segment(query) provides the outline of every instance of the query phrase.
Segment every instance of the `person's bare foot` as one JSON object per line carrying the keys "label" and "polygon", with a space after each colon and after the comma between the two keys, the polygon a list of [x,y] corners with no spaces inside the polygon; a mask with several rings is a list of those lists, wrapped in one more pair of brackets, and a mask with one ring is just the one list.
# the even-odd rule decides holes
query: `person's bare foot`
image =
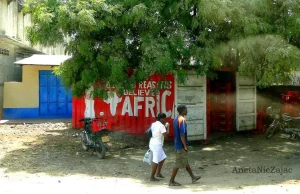
{"label": "person's bare foot", "polygon": [[201,177],[202,176],[194,176],[192,179],[192,183],[194,183],[198,181]]}

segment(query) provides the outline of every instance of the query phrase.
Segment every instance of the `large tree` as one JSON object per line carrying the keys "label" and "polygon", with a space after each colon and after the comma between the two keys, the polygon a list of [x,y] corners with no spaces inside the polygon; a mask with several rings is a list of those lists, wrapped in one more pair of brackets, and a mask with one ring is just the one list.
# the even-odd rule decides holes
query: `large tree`
{"label": "large tree", "polygon": [[[55,71],[60,74],[66,86],[73,89],[74,94],[80,96],[87,89],[96,83],[110,83],[121,93],[126,89],[131,89],[136,83],[147,79],[149,75],[156,73],[163,75],[171,73],[177,73],[179,81],[183,83],[186,69],[194,69],[198,74],[212,76],[213,70],[226,66],[230,66],[243,75],[255,75],[259,86],[265,86],[283,83],[289,80],[289,75],[299,67],[300,28],[300,0],[141,0],[26,0],[25,12],[32,14],[34,25],[28,29],[29,40],[32,44],[53,45],[64,43],[66,48],[66,53],[73,56]],[[94,91],[96,96],[106,97],[105,86],[98,84]]]}

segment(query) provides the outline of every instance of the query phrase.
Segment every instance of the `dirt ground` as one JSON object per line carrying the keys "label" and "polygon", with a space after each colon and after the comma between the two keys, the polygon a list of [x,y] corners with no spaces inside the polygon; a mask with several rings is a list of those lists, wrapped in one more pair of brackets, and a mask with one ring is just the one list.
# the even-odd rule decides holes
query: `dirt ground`
{"label": "dirt ground", "polygon": [[[117,133],[111,134],[112,151],[102,160],[92,153],[83,151],[80,146],[80,140],[77,134],[79,131],[71,128],[69,123],[42,123],[38,124],[0,125],[0,194],[31,193],[94,193],[106,191],[112,192],[133,193],[167,192],[178,193],[192,193],[196,192],[207,193],[264,193],[268,192],[275,193],[300,193],[300,140],[290,140],[287,135],[278,134],[269,140],[265,140],[263,135],[243,134],[226,135],[214,140],[208,145],[203,145],[198,142],[192,142],[189,148],[190,164],[195,174],[203,176],[197,184],[191,184],[191,180],[185,170],[179,170],[176,180],[184,185],[180,187],[168,187],[168,182],[172,169],[174,158],[172,142],[165,142],[165,151],[168,157],[162,171],[166,178],[154,183],[149,181],[150,171],[150,166],[141,161],[147,149],[148,142],[144,138]],[[276,172],[261,172],[268,169]],[[249,172],[241,172],[241,167],[243,169]],[[278,170],[283,169],[283,174]]]}

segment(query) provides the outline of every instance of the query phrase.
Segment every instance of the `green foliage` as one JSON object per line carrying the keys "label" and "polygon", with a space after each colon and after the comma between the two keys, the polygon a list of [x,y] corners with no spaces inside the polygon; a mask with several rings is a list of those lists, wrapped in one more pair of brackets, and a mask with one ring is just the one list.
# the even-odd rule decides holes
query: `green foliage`
{"label": "green foliage", "polygon": [[[240,65],[237,68],[241,75],[250,76],[256,76],[259,86],[264,87],[276,84],[280,84],[285,83],[289,81],[290,74],[294,72],[295,69],[299,68],[300,60],[300,52],[298,48],[289,44],[286,40],[277,35],[266,35],[260,36],[248,37],[242,40],[238,41],[231,41],[227,44],[219,48],[220,59],[226,57],[222,54],[231,52],[231,56],[238,61],[236,63]],[[222,65],[227,65],[223,63]]]}
{"label": "green foliage", "polygon": [[[289,80],[289,75],[299,67],[300,27],[300,0],[208,0],[75,0],[26,0],[25,12],[32,13],[34,25],[28,29],[28,38],[32,44],[53,45],[64,43],[66,47],[66,53],[73,56],[56,70],[56,73],[62,76],[62,80],[68,88],[72,88],[75,95],[80,96],[89,88],[94,85],[94,96],[107,97],[105,82],[115,87],[120,94],[126,89],[131,89],[138,82],[145,80],[152,74],[157,73],[164,75],[171,73],[177,73],[178,81],[183,83],[187,74],[186,69],[193,69],[200,75],[214,76],[213,69],[225,66],[231,66],[244,75],[255,75],[259,86],[265,87],[270,85],[283,83]],[[127,74],[134,68],[133,75]]]}

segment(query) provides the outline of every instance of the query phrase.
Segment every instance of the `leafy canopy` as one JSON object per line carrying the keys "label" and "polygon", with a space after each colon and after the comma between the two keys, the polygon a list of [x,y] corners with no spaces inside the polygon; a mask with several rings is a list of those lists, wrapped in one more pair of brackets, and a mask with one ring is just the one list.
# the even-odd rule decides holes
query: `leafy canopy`
{"label": "leafy canopy", "polygon": [[79,96],[96,83],[94,95],[103,97],[107,97],[103,83],[109,83],[115,87],[120,94],[126,89],[134,88],[135,83],[147,79],[149,75],[156,73],[163,75],[171,73],[177,73],[179,81],[183,82],[186,75],[186,70],[191,68],[201,75],[213,76],[213,70],[227,66],[233,67],[242,75],[255,75],[259,86],[266,86],[283,83],[289,80],[289,75],[299,67],[300,27],[300,0],[175,0],[26,0],[25,12],[32,14],[34,25],[28,29],[28,37],[31,43],[53,46],[64,42],[67,54],[72,55],[71,59],[67,61],[57,69],[56,73],[61,75],[66,86],[73,89],[73,94]]}

